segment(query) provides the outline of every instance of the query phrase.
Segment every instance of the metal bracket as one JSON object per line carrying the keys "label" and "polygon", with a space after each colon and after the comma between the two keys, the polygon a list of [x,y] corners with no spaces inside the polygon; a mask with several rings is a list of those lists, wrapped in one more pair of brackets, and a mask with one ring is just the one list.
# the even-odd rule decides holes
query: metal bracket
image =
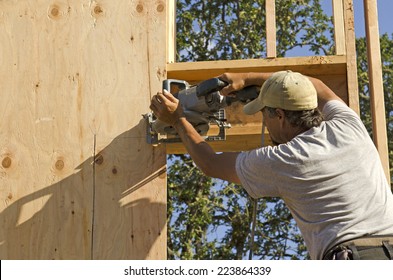
{"label": "metal bracket", "polygon": [[154,114],[152,113],[146,113],[148,114],[144,114],[143,117],[146,121],[147,124],[146,129],[146,140],[148,144],[157,145],[158,145],[159,141],[158,136],[160,135],[153,130],[152,125],[154,122]]}

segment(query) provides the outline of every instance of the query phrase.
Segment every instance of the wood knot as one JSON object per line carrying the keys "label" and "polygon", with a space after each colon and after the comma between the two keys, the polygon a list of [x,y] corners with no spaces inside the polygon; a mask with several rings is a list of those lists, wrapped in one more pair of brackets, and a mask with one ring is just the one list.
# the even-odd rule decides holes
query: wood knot
{"label": "wood knot", "polygon": [[93,10],[96,15],[99,15],[103,13],[103,10],[101,6],[98,5],[94,7],[94,10]]}
{"label": "wood knot", "polygon": [[136,11],[139,13],[142,13],[144,8],[142,4],[138,4],[136,7]]}
{"label": "wood knot", "polygon": [[71,9],[72,10],[70,6],[67,6],[63,4],[55,4],[48,7],[48,17],[51,19],[55,20],[59,20],[67,16],[71,13]]}
{"label": "wood knot", "polygon": [[157,12],[161,13],[162,12],[164,11],[165,7],[165,6],[161,1],[157,6]]}
{"label": "wood knot", "polygon": [[11,158],[7,156],[8,157],[6,157],[2,160],[2,164],[3,168],[9,168],[11,166],[12,162]]}
{"label": "wood knot", "polygon": [[52,19],[57,19],[59,18],[61,14],[60,9],[60,7],[56,5],[52,5],[51,7],[50,5],[48,12],[48,16]]}
{"label": "wood knot", "polygon": [[92,10],[91,15],[95,18],[103,17],[105,13],[104,14],[104,9],[99,5],[95,5]]}
{"label": "wood knot", "polygon": [[101,165],[103,163],[104,159],[102,155],[100,154],[99,153],[96,157],[94,162],[99,165]]}
{"label": "wood knot", "polygon": [[50,11],[51,16],[56,17],[60,14],[59,9],[58,7],[52,7],[52,9]]}
{"label": "wood knot", "polygon": [[112,174],[116,175],[118,172],[117,168],[115,167],[113,167],[112,170]]}
{"label": "wood knot", "polygon": [[64,168],[64,161],[62,159],[58,159],[60,160],[57,160],[55,164],[55,168],[60,171]]}

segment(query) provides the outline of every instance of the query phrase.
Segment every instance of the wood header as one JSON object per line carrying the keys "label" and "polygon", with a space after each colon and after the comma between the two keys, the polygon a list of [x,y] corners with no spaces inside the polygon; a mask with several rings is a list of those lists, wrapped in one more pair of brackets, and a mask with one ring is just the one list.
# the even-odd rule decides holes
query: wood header
{"label": "wood header", "polygon": [[274,72],[282,70],[290,70],[313,76],[318,75],[327,75],[332,74],[336,75],[341,74],[346,74],[346,56],[310,56],[308,57],[272,58],[260,59],[234,60],[207,61],[197,62],[191,62],[171,63],[167,64],[167,77],[170,78],[186,80],[189,82],[204,80],[221,74],[227,72]]}

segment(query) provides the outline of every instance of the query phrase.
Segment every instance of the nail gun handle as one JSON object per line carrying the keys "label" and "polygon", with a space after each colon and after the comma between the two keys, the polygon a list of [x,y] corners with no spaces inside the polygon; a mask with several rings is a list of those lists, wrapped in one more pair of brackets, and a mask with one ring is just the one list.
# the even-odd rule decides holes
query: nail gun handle
{"label": "nail gun handle", "polygon": [[212,93],[220,90],[226,86],[228,85],[228,83],[224,81],[217,78],[211,78],[213,79],[206,80],[198,84],[196,91],[197,98],[206,96]]}
{"label": "nail gun handle", "polygon": [[189,84],[186,81],[182,80],[172,79],[168,79],[163,81],[163,90],[168,90],[166,91],[173,93],[171,94],[176,94],[181,91],[186,89],[189,88]]}

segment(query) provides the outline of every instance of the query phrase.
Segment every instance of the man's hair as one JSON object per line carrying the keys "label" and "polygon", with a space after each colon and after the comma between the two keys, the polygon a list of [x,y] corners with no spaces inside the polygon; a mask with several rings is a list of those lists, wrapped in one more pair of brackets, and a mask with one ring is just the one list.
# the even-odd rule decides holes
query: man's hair
{"label": "man's hair", "polygon": [[[316,109],[309,110],[297,111],[283,110],[287,119],[292,126],[300,127],[305,129],[309,129],[313,127],[319,127],[323,120],[323,118],[322,114],[318,108],[314,108]],[[276,108],[266,107],[267,111],[268,111],[269,117],[273,117],[277,115],[276,110]]]}

